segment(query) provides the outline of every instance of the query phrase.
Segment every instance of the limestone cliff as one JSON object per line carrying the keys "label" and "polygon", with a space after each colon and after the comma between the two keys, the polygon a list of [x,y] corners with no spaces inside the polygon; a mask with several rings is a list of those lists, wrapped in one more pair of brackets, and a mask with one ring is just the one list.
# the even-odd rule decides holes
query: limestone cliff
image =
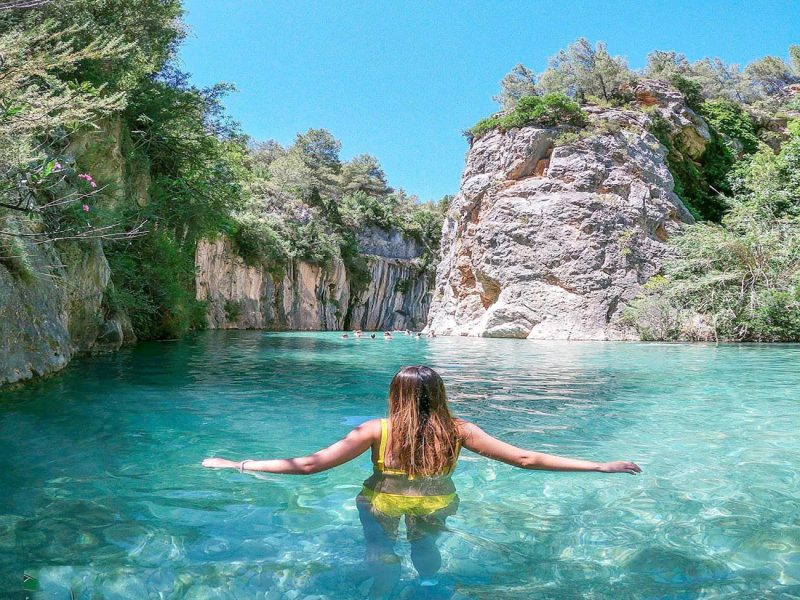
{"label": "limestone cliff", "polygon": [[[31,233],[42,227],[39,221],[4,209],[0,214],[0,229],[18,234],[0,236],[0,384],[13,383],[61,370],[76,353],[120,348],[121,343],[135,341],[128,315],[110,312],[103,302],[110,280],[111,273],[101,243],[97,240],[69,243],[34,243]],[[75,135],[65,153],[66,157],[90,171],[105,191],[102,202],[116,202],[133,193],[144,200],[148,183],[146,169],[131,169],[122,158],[123,134],[119,121],[104,123],[103,128]]]}
{"label": "limestone cliff", "polygon": [[636,335],[618,321],[622,310],[646,280],[658,271],[668,248],[664,242],[684,223],[693,219],[673,190],[673,180],[665,162],[665,149],[648,130],[648,110],[657,111],[671,124],[676,145],[692,159],[700,156],[710,135],[704,121],[684,105],[681,94],[661,82],[643,81],[634,91],[640,110],[587,107],[593,124],[587,131],[567,137],[558,128],[525,128],[491,132],[471,142],[459,192],[452,202],[443,230],[441,258],[427,327],[439,334],[546,339],[632,339]]}
{"label": "limestone cliff", "polygon": [[196,255],[197,276],[196,280],[197,298],[208,302],[207,323],[210,328],[231,329],[298,330],[335,330],[358,328],[367,330],[421,328],[426,320],[430,294],[427,276],[420,272],[418,261],[421,251],[413,241],[404,238],[397,233],[371,229],[358,238],[368,264],[370,281],[366,289],[355,295],[344,264],[337,259],[329,269],[299,261],[292,262],[282,275],[274,275],[264,268],[247,266],[226,239],[199,243]]}
{"label": "limestone cliff", "polygon": [[[27,240],[0,247],[0,384],[12,383],[57,371],[64,367],[75,353],[118,348],[123,342],[135,339],[126,314],[109,315],[101,304],[111,275],[99,241],[80,248],[76,246],[59,251],[51,244],[35,245]],[[3,219],[4,227],[14,227],[21,232],[29,231],[20,220],[7,216]]]}

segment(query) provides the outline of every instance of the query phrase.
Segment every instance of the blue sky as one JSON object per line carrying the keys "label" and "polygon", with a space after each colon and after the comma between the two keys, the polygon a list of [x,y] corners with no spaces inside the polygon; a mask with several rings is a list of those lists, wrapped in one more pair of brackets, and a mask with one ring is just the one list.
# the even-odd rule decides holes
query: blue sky
{"label": "blue sky", "polygon": [[787,57],[789,44],[800,43],[800,2],[795,0],[721,1],[501,1],[374,1],[186,0],[190,34],[180,53],[184,68],[192,74],[194,83],[202,86],[225,80],[239,89],[225,102],[232,116],[256,139],[274,139],[288,145],[297,132],[324,127],[342,141],[342,158],[370,152],[381,161],[390,183],[425,200],[457,191],[467,145],[460,132],[497,109],[492,99],[504,74],[520,61],[538,72],[544,69],[548,57],[580,36],[606,41],[612,54],[624,55],[634,69],[644,65],[646,54],[653,49],[675,49],[694,59],[716,55],[728,62],[744,64],[767,54]]}

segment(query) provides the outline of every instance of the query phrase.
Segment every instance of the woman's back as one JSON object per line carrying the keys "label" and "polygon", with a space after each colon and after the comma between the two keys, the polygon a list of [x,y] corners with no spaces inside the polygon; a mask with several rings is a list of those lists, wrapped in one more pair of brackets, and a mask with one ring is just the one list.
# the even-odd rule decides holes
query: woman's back
{"label": "woman's back", "polygon": [[377,450],[373,449],[373,473],[364,483],[362,494],[370,503],[374,509],[388,516],[399,516],[404,514],[425,515],[441,510],[456,500],[454,484],[451,477],[460,448],[460,442],[457,442],[454,460],[448,468],[438,473],[413,475],[393,464],[390,458],[387,462],[387,454],[391,433],[391,419],[380,419],[381,432],[380,441]]}
{"label": "woman's back", "polygon": [[436,584],[435,576],[441,565],[441,557],[434,541],[445,528],[445,519],[456,512],[459,503],[451,477],[461,446],[486,457],[526,469],[562,471],[589,471],[636,474],[642,470],[634,463],[626,461],[600,463],[545,454],[516,447],[493,437],[471,423],[452,417],[448,409],[443,381],[432,369],[422,366],[402,368],[391,381],[389,397],[389,418],[369,421],[358,426],[341,440],[311,455],[287,459],[229,461],[217,457],[202,461],[206,467],[226,467],[274,473],[313,474],[344,464],[372,448],[374,472],[365,482],[356,499],[367,547],[365,556],[374,578],[369,597],[383,597],[390,593],[400,575],[400,559],[393,546],[401,516],[405,518],[407,537],[411,545],[411,559],[420,575],[421,586]]}

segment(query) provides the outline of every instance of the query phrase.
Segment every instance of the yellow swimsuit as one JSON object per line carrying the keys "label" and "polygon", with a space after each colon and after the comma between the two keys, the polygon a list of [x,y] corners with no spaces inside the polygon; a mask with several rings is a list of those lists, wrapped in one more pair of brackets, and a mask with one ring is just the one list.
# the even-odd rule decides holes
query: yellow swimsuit
{"label": "yellow swimsuit", "polygon": [[[456,496],[451,474],[455,468],[455,462],[450,470],[440,475],[429,477],[418,477],[410,476],[402,470],[385,468],[385,456],[388,434],[388,419],[381,419],[381,436],[378,457],[372,476],[364,482],[362,493],[370,502],[374,509],[386,515],[395,517],[407,514],[418,516],[428,515],[447,507],[452,503]],[[460,450],[460,440],[456,446],[456,461]]]}

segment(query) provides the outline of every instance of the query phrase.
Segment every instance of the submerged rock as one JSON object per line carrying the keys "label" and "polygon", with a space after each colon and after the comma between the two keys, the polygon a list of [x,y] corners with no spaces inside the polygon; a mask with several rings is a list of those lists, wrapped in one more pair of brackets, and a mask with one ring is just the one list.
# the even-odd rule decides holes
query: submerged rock
{"label": "submerged rock", "polygon": [[[593,125],[569,142],[557,144],[559,129],[529,127],[489,133],[472,141],[458,194],[453,200],[443,228],[442,253],[427,328],[440,334],[547,339],[634,339],[636,334],[618,321],[623,309],[647,279],[658,272],[668,250],[665,241],[692,217],[673,190],[673,180],[665,161],[665,149],[648,130],[649,116],[640,110],[588,108]],[[641,103],[652,105],[674,128],[681,150],[691,155],[699,153],[709,133],[702,120],[684,105],[681,95],[667,86],[643,83],[635,91]]]}

